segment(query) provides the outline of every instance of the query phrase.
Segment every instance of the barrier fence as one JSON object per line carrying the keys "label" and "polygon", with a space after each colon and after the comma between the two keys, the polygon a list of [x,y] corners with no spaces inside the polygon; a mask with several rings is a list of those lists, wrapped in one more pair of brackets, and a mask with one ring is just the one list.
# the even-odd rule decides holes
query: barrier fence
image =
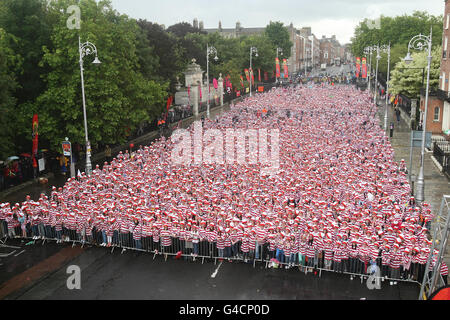
{"label": "barrier fence", "polygon": [[40,224],[32,225],[28,223],[25,227],[18,225],[13,228],[4,221],[1,221],[0,234],[4,242],[8,239],[18,238],[31,241],[42,240],[42,245],[50,241],[56,241],[56,243],[72,243],[72,247],[76,245],[86,245],[108,247],[112,254],[116,248],[123,253],[127,250],[153,254],[153,260],[158,255],[163,256],[166,261],[169,256],[187,260],[201,260],[202,264],[207,260],[215,263],[219,260],[237,261],[252,264],[255,268],[257,263],[263,265],[267,268],[298,268],[302,273],[314,272],[321,276],[322,272],[331,272],[350,275],[352,277],[360,277],[362,281],[371,277],[377,281],[387,281],[421,283],[425,273],[425,264],[417,263],[411,263],[407,270],[402,266],[392,268],[383,262],[381,257],[377,258],[373,265],[378,267],[379,272],[371,275],[369,273],[373,272],[369,259],[357,257],[332,257],[326,258],[325,250],[308,252],[304,255],[299,253],[286,253],[279,249],[271,248],[268,243],[260,244],[256,242],[252,246],[244,248],[241,241],[218,247],[216,242],[210,242],[204,239],[192,240],[187,240],[165,235],[150,236],[146,235],[139,236],[129,232],[122,233],[117,230],[112,233],[98,230],[94,227],[91,232],[84,229],[57,228],[52,226]]}

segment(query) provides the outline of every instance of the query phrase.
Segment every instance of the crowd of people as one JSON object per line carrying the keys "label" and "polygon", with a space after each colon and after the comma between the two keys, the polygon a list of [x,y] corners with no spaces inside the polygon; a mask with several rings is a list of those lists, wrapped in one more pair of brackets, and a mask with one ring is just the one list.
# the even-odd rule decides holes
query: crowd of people
{"label": "crowd of people", "polygon": [[[63,188],[54,188],[51,194],[34,201],[29,198],[21,204],[1,203],[0,216],[10,237],[56,238],[58,242],[75,239],[105,246],[118,246],[165,253],[174,251],[195,256],[213,256],[227,259],[238,258],[244,261],[275,259],[288,268],[296,265],[359,274],[366,273],[371,263],[379,266],[382,276],[394,279],[411,279],[419,281],[423,277],[431,243],[428,232],[434,215],[428,203],[417,204],[411,194],[404,161],[395,162],[393,149],[388,138],[380,126],[376,108],[368,95],[350,86],[320,84],[276,89],[245,99],[214,120],[204,119],[203,130],[216,129],[224,132],[228,129],[279,129],[279,170],[269,175],[260,174],[264,164],[254,162],[213,164],[209,163],[182,165],[171,163],[171,157],[174,141],[163,137],[133,153],[123,152],[101,168],[97,167],[90,176],[83,174],[77,178],[69,179]],[[445,263],[441,273],[446,277]]]}

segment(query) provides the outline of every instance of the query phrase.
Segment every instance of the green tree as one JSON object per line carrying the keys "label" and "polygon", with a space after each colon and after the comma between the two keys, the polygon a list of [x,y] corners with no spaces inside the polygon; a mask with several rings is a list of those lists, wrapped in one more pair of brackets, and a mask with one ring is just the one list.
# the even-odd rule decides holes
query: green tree
{"label": "green tree", "polygon": [[44,67],[40,67],[39,63],[42,59],[43,54],[42,45],[50,46],[50,29],[48,17],[46,13],[47,0],[2,0],[0,3],[0,27],[17,39],[12,45],[12,50],[23,58],[22,71],[17,75],[17,79],[20,84],[17,88],[15,96],[19,105],[26,102],[33,101],[41,94],[45,87],[42,76],[47,71]]}
{"label": "green tree", "polygon": [[167,28],[167,32],[173,33],[176,37],[180,38],[184,38],[187,34],[193,33],[204,34],[208,34],[204,31],[194,27],[190,24],[186,22],[182,22],[173,25]]}
{"label": "green tree", "polygon": [[[98,67],[91,64],[93,56],[84,57],[84,70],[87,114],[89,138],[93,146],[102,143],[106,144],[123,143],[141,121],[151,121],[162,112],[167,89],[166,85],[146,80],[140,72],[139,57],[138,58],[139,30],[136,21],[114,11],[109,1],[81,0],[61,0],[49,3],[48,10],[56,22],[52,27],[51,47],[44,47],[44,56],[40,66],[46,66],[51,70],[44,78],[48,89],[39,97],[34,105],[35,110],[39,110],[40,122],[40,136],[47,140],[53,149],[59,150],[61,141],[67,136],[74,142],[84,143],[83,111],[82,106],[78,44],[79,35],[82,42],[89,41],[97,46],[99,58],[103,63]],[[79,4],[82,14],[81,30],[69,30],[66,26],[67,14],[61,14],[70,4]]]}
{"label": "green tree", "polygon": [[[364,52],[364,48],[376,45],[386,45],[390,43],[393,48],[398,48],[396,53],[394,50],[392,59],[393,67],[400,61],[395,54],[399,53],[400,57],[407,50],[408,44],[412,37],[419,34],[429,35],[431,27],[433,30],[433,46],[441,45],[442,39],[443,18],[430,15],[425,12],[416,11],[411,15],[405,15],[394,17],[390,17],[380,16],[380,28],[370,28],[367,23],[367,19],[361,22],[355,29],[354,37],[352,39],[352,44],[351,49],[354,57],[361,57],[365,56]],[[387,71],[387,63],[383,63],[380,70],[385,74]]]}
{"label": "green tree", "polygon": [[155,72],[160,82],[170,81],[170,90],[173,94],[175,91],[176,79],[184,70],[186,63],[183,58],[183,49],[179,44],[178,39],[175,35],[164,30],[162,26],[145,20],[139,20],[138,25],[143,31],[148,41],[149,45],[153,48],[153,53],[159,58],[159,65]]}
{"label": "green tree", "polygon": [[0,159],[4,159],[13,154],[15,150],[14,137],[14,125],[16,121],[16,114],[15,110],[16,99],[14,96],[14,92],[18,85],[15,74],[17,73],[21,66],[22,60],[20,56],[13,51],[12,47],[17,44],[17,39],[13,36],[6,33],[6,31],[0,28],[0,129]]}
{"label": "green tree", "polygon": [[265,34],[272,44],[273,49],[276,50],[278,47],[283,49],[284,58],[289,59],[291,55],[291,49],[293,45],[290,39],[289,30],[285,27],[283,23],[279,22],[271,22],[265,29]]}
{"label": "green tree", "polygon": [[[420,93],[420,89],[422,86],[422,81],[424,81],[423,86],[426,87],[427,65],[427,61],[428,51],[412,52],[413,62],[408,65],[403,61],[399,62],[391,73],[390,90],[392,94],[403,94],[409,97],[414,98],[418,97]],[[442,51],[442,47],[435,47],[432,52],[433,59],[431,64],[430,75],[430,89],[437,89],[439,85],[440,65],[440,56]],[[425,79],[423,79],[423,72],[422,68],[425,68]]]}

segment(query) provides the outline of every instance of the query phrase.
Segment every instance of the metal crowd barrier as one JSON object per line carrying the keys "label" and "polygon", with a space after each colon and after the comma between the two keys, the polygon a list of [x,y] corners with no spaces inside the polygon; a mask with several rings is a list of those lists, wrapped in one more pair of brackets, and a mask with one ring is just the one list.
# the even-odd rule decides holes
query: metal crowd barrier
{"label": "metal crowd barrier", "polygon": [[[122,233],[115,231],[110,237],[104,232],[93,227],[92,235],[86,235],[84,230],[76,230],[63,227],[61,231],[57,231],[55,227],[50,226],[26,224],[24,236],[21,226],[14,228],[15,237],[7,233],[7,225],[2,221],[0,230],[2,238],[17,238],[26,239],[31,241],[42,240],[42,245],[49,241],[72,243],[72,247],[78,244],[82,246],[86,245],[99,246],[108,246],[112,253],[117,247],[123,253],[128,250],[146,253],[153,253],[153,260],[158,255],[163,256],[166,261],[169,256],[173,256],[187,260],[201,260],[202,264],[207,260],[213,261],[216,265],[218,260],[225,260],[252,263],[254,268],[259,263],[268,267],[281,268],[285,267],[292,268],[297,268],[304,273],[313,272],[321,276],[322,272],[331,272],[349,275],[353,277],[360,277],[362,281],[370,276],[367,272],[370,264],[365,264],[358,258],[347,259],[345,263],[332,261],[328,262],[324,259],[324,255],[317,252],[314,257],[309,257],[298,254],[285,255],[281,250],[269,250],[267,242],[262,245],[258,244],[256,249],[248,252],[242,252],[240,247],[242,243],[238,242],[222,249],[218,249],[215,243],[202,240],[196,243],[182,239],[171,237],[170,246],[163,246],[161,237],[156,241],[150,236],[143,236],[139,240],[135,240],[132,233]],[[399,277],[392,277],[390,268],[383,267],[381,259],[377,259],[377,265],[381,273],[376,279],[383,281],[407,282],[420,284],[425,271],[425,265],[415,264],[414,269],[406,272],[400,266]]]}

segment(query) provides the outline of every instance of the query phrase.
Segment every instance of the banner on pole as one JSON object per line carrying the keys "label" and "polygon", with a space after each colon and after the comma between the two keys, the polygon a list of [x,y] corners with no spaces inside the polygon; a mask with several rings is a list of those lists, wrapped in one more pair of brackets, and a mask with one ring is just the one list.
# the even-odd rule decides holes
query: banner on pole
{"label": "banner on pole", "polygon": [[247,81],[250,82],[250,79],[249,70],[247,69],[244,70],[246,77]]}
{"label": "banner on pole", "polygon": [[281,73],[280,66],[280,62],[278,58],[275,59],[276,69],[276,77],[279,78],[280,78]]}
{"label": "banner on pole", "polygon": [[362,58],[362,78],[366,79],[367,77],[367,60],[364,56],[364,58]]}
{"label": "banner on pole", "polygon": [[287,59],[283,59],[284,76],[286,78],[288,78],[288,70]]}
{"label": "banner on pole", "polygon": [[361,61],[360,57],[357,57],[356,60],[356,77],[359,78],[361,65]]}
{"label": "banner on pole", "polygon": [[34,168],[37,168],[38,166],[37,160],[38,146],[38,115],[36,114],[34,114],[32,121],[32,140],[33,138],[32,145],[32,164]]}

